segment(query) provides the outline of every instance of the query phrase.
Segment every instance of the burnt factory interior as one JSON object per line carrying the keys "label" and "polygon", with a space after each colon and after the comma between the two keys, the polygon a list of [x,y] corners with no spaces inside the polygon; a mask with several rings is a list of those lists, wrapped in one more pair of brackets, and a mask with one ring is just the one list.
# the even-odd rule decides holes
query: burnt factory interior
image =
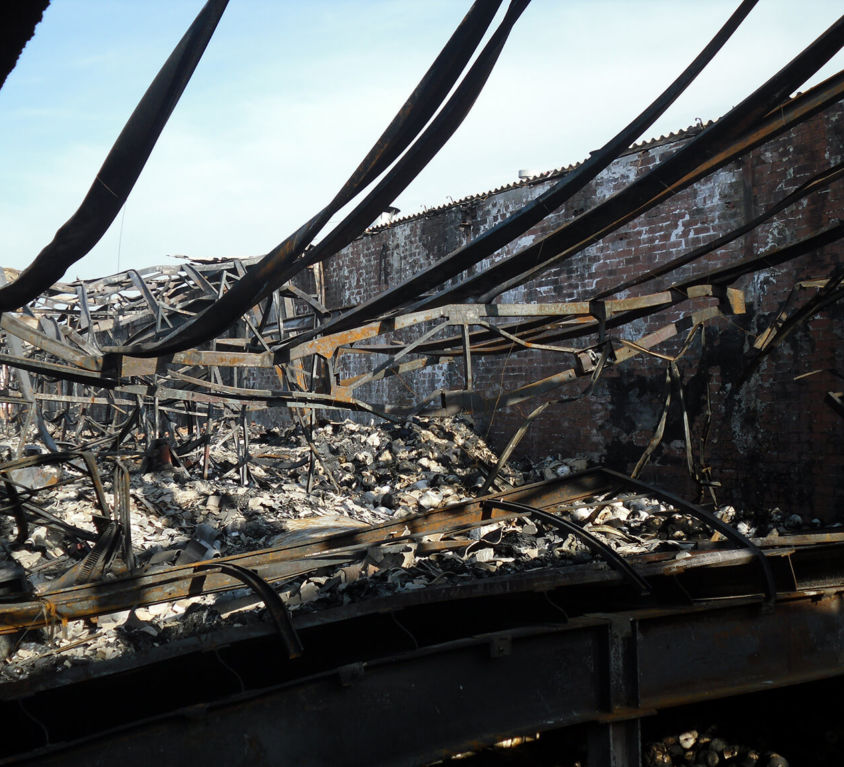
{"label": "burnt factory interior", "polygon": [[[841,18],[726,113],[656,138],[649,130],[747,20],[757,0],[740,1],[707,46],[677,64],[675,80],[614,136],[597,136],[589,158],[404,217],[392,204],[454,134],[472,108],[530,0],[467,0],[465,14],[396,115],[333,198],[262,257],[183,258],[93,279],[63,280],[118,217],[225,12],[228,0],[208,0],[145,91],[75,211],[25,268],[0,270],[0,709],[4,721],[0,765],[433,765],[797,767],[844,764],[844,727],[833,702],[844,694],[844,264],[841,245],[844,186],[844,72],[804,87],[844,44]],[[14,0],[0,11],[0,88],[47,17],[48,0]]]}

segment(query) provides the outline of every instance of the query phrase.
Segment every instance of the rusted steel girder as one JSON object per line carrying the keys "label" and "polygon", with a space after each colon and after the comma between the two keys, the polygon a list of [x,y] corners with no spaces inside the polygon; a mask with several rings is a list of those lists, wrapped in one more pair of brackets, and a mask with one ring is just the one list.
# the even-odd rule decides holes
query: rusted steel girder
{"label": "rusted steel girder", "polygon": [[[120,605],[140,605],[183,598],[199,591],[206,593],[236,588],[241,580],[222,571],[199,576],[195,565],[185,565],[156,572],[132,574],[120,579],[92,585],[39,593],[37,600],[0,605],[0,633],[44,625],[53,614],[69,620],[126,609]],[[479,500],[463,503],[363,530],[329,536],[315,542],[243,554],[212,560],[210,564],[231,564],[250,569],[263,579],[270,582],[288,579],[321,567],[342,564],[373,545],[385,544],[439,532],[467,530],[496,518],[511,518],[513,512],[485,509]],[[612,488],[615,482],[599,470],[593,470],[561,480],[526,486],[505,494],[507,498],[528,502],[534,506],[546,508]],[[45,613],[43,605],[50,602],[50,614]]]}
{"label": "rusted steel girder", "polygon": [[[647,484],[604,469],[592,469],[561,479],[527,486],[472,501],[464,502],[363,530],[334,534],[308,543],[230,556],[204,563],[179,566],[146,573],[131,573],[121,578],[88,586],[53,589],[49,586],[38,594],[36,600],[0,606],[0,633],[46,625],[52,619],[72,620],[204,593],[212,593],[236,588],[243,578],[236,573],[227,572],[226,565],[249,569],[266,582],[279,582],[327,566],[338,566],[355,558],[373,546],[415,539],[435,533],[466,531],[495,519],[505,519],[525,514],[539,515],[546,523],[550,518],[545,515],[578,498],[634,486],[669,501],[682,513],[688,513],[706,522],[743,547],[760,561],[765,575],[764,594],[770,601],[776,588],[763,554],[746,537],[725,526],[705,510]],[[623,578],[632,578],[648,592],[649,584],[628,565],[613,558],[612,564],[624,571]],[[554,524],[564,525],[571,532],[566,521],[552,520]]]}
{"label": "rusted steel girder", "polygon": [[[844,232],[840,223],[834,223],[819,232],[794,243],[757,254],[734,264],[708,271],[674,284],[669,289],[675,296],[678,303],[697,294],[697,289],[706,290],[703,286],[711,284],[714,296],[716,289],[724,289],[724,299],[732,303],[736,297],[727,293],[729,283],[747,274],[765,269],[770,264],[780,264],[807,254],[839,240]],[[527,323],[515,328],[515,332],[538,330],[531,340],[560,341],[581,337],[597,332],[601,321],[591,318],[568,326],[562,325],[549,330],[543,327],[541,323]],[[626,315],[607,318],[604,324],[607,331],[652,313],[650,309],[632,309]],[[426,346],[419,351],[427,353],[435,350]]]}
{"label": "rusted steel girder", "polygon": [[[609,605],[599,612],[562,613],[567,591],[558,570],[531,584],[493,578],[459,587],[414,591],[371,602],[295,618],[307,652],[299,661],[278,660],[268,627],[186,639],[180,646],[154,649],[148,657],[103,664],[99,670],[73,669],[62,677],[7,685],[1,696],[6,724],[14,723],[0,753],[4,764],[146,764],[150,752],[230,763],[271,764],[289,760],[311,764],[424,763],[517,735],[588,722],[603,723],[646,716],[671,707],[844,674],[840,565],[823,586],[811,575],[818,563],[837,555],[824,547],[812,546],[770,557],[792,565],[796,578],[782,580],[774,611],[760,611],[758,599],[722,594],[716,599],[655,607],[619,602],[608,581],[596,586]],[[107,721],[73,712],[89,710],[92,693],[111,699]],[[710,566],[698,566],[701,582],[710,584],[725,562],[710,552],[691,557],[709,557]],[[137,684],[153,685],[160,693],[152,705],[138,705]],[[742,581],[741,568],[727,567],[733,587]],[[380,642],[362,647],[359,634],[379,635]],[[196,685],[190,680],[213,674],[212,685]],[[443,591],[438,601],[423,602],[430,591]],[[307,654],[308,646],[324,648],[316,658]],[[603,571],[607,579],[619,580],[618,573]],[[326,738],[325,719],[335,724]],[[233,670],[240,684],[227,684]],[[383,620],[387,610],[395,623]]]}
{"label": "rusted steel girder", "polygon": [[[203,402],[247,400],[286,405],[345,407],[373,411],[372,407],[355,399],[350,392],[367,381],[389,375],[396,365],[397,356],[371,373],[339,386],[333,384],[331,394],[321,394],[229,386],[174,372],[168,373],[169,367],[177,365],[241,367],[271,369],[279,363],[278,354],[229,351],[187,351],[163,358],[135,358],[112,354],[87,355],[32,329],[7,314],[3,327],[10,333],[42,350],[76,364],[77,368],[30,358],[1,356],[1,362],[48,376],[111,388],[124,393]],[[569,303],[535,304],[455,305],[412,314],[365,326],[352,333],[342,333],[309,342],[291,350],[285,362],[318,354],[327,359],[349,352],[391,352],[401,356],[415,350],[437,349],[444,354],[459,354],[467,337],[474,353],[497,353],[517,340],[527,347],[553,349],[548,345],[520,339],[502,328],[493,327],[482,318],[539,317],[546,324],[561,318],[575,316],[590,317],[596,310],[595,303],[573,302]],[[453,348],[449,339],[425,344],[425,336],[434,332],[428,331],[415,341],[399,346],[348,348],[349,343],[437,319],[448,325],[467,327],[478,323],[489,329],[455,338],[454,343],[462,346]],[[601,302],[600,312],[603,317],[618,317],[637,309],[655,311],[675,304],[686,297],[679,293],[664,292],[652,295]],[[192,388],[179,389],[162,381],[153,386],[118,382],[133,378],[156,375],[169,375]],[[96,398],[59,397],[55,401],[93,402]],[[490,337],[499,339],[498,345],[483,342]],[[698,287],[696,295],[707,295],[705,287]],[[584,349],[555,350],[582,354]]]}
{"label": "rusted steel girder", "polygon": [[[619,364],[634,356],[644,349],[650,350],[657,345],[696,325],[726,314],[739,314],[744,312],[743,294],[736,290],[723,312],[719,307],[713,306],[691,311],[686,316],[644,336],[631,345],[624,339],[609,342],[614,346],[624,344],[625,348],[614,348],[612,364]],[[522,342],[526,347],[550,349],[574,355],[574,366],[551,377],[527,383],[515,390],[498,394],[495,399],[499,406],[505,407],[548,392],[577,377],[590,374],[594,368],[590,350],[599,349],[600,344],[580,349],[555,349],[546,345]],[[440,342],[420,345],[417,352],[428,354],[435,352],[448,356],[430,358],[440,363],[457,361],[463,350],[455,344],[460,340],[455,337]],[[471,353],[484,355],[507,353],[516,341],[487,344],[482,342],[488,335],[471,333]],[[350,392],[376,377],[356,377],[338,381],[332,390],[337,396],[351,397]],[[411,362],[404,370],[400,364],[395,364],[396,356],[382,365],[377,377],[382,378],[415,369]],[[347,354],[352,352],[394,354],[404,348],[399,345],[385,345],[342,350]],[[709,295],[715,291],[703,289],[699,294],[692,290],[692,296],[677,292],[668,305],[673,306],[689,299]],[[630,310],[626,314],[616,315],[615,328],[640,317],[641,313]],[[582,330],[578,335],[592,334],[597,328],[598,322],[589,317],[587,322],[581,324]],[[486,401],[474,394],[472,407],[494,405],[493,401]],[[388,413],[410,412],[391,407],[384,410]],[[546,331],[554,336],[556,331]]]}
{"label": "rusted steel girder", "polygon": [[8,333],[33,346],[51,354],[66,362],[71,363],[85,370],[97,371],[102,369],[102,361],[95,356],[86,354],[75,349],[62,341],[54,339],[26,324],[20,315],[7,312],[0,315],[0,327]]}
{"label": "rusted steel girder", "polygon": [[[695,297],[718,296],[725,311],[740,312],[745,310],[741,295],[726,284],[745,273],[793,258],[841,237],[842,228],[840,224],[778,251],[764,253],[733,265],[686,280],[661,293],[617,300],[528,305],[524,304],[456,305],[429,309],[369,324],[356,330],[302,343],[285,353],[191,350],[163,358],[134,358],[110,354],[103,356],[81,354],[7,316],[5,329],[47,352],[75,362],[79,368],[26,358],[5,356],[0,361],[39,373],[129,393],[188,401],[236,404],[237,400],[288,406],[350,407],[384,415],[394,410],[366,404],[352,396],[352,390],[368,381],[385,377],[403,370],[397,356],[371,373],[332,384],[331,393],[320,395],[222,385],[176,374],[190,389],[158,384],[154,390],[147,385],[117,383],[130,377],[167,374],[169,365],[271,367],[317,354],[328,360],[347,353],[383,353],[404,355],[411,351],[442,359],[465,354],[464,344],[468,338],[471,354],[506,354],[515,342],[529,348],[571,353],[582,360],[568,375],[546,382],[554,387],[591,369],[586,350],[551,346],[555,340],[592,334],[602,326],[609,329]],[[399,345],[349,346],[355,342],[436,319],[461,327],[477,324],[485,329],[436,341],[422,339]],[[506,405],[549,390],[544,382],[529,383],[498,404]],[[501,327],[491,325],[485,318],[499,320],[510,317],[537,317]],[[718,313],[706,312],[691,315],[692,325]],[[644,341],[646,348],[669,337],[659,333]],[[631,348],[619,350],[614,361],[620,362],[630,356]],[[566,316],[578,320],[573,324],[558,321]],[[408,363],[404,369],[415,369],[419,363]]]}

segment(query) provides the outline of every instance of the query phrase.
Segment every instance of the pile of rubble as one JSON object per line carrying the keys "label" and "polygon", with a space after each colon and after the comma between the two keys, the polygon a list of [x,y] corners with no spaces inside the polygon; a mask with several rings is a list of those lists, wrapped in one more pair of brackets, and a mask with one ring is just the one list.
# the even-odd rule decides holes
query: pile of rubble
{"label": "pile of rubble", "polygon": [[[219,443],[211,452],[209,479],[194,479],[179,462],[141,473],[148,461],[131,475],[131,538],[137,567],[151,571],[158,567],[295,544],[337,532],[398,520],[475,496],[497,458],[463,418],[436,420],[416,419],[400,424],[323,423],[308,431],[299,426],[253,434],[251,442],[251,487],[239,484],[236,454]],[[579,538],[534,519],[518,517],[463,531],[442,533],[375,546],[339,567],[315,571],[282,584],[280,593],[290,611],[312,611],[400,592],[547,567],[593,562],[593,555]],[[234,625],[262,620],[259,600],[250,592],[241,590],[217,595],[203,595],[67,624],[54,632],[32,631],[4,641],[8,659],[0,670],[2,679],[17,679],[38,671],[116,656],[226,624]],[[647,496],[628,493],[577,501],[564,513],[622,556],[694,547],[696,539],[711,535],[699,521]],[[84,556],[87,547],[64,529],[44,524],[32,527],[26,542],[6,555],[22,568],[31,587],[40,590]],[[95,494],[84,478],[44,489],[37,498],[40,507],[78,529],[90,529]],[[585,468],[584,460],[555,457],[533,466],[505,465],[497,479],[501,488],[561,476]],[[747,535],[770,533],[774,528],[724,506],[718,515]],[[805,525],[800,517],[774,517],[784,530]],[[0,518],[7,541],[10,518]]]}
{"label": "pile of rubble", "polygon": [[669,735],[658,741],[648,744],[644,750],[644,767],[672,767],[676,765],[689,765],[707,767],[731,766],[738,767],[788,767],[789,763],[787,759],[776,752],[735,743],[718,736],[716,728],[712,727],[703,733],[693,730],[674,735]]}

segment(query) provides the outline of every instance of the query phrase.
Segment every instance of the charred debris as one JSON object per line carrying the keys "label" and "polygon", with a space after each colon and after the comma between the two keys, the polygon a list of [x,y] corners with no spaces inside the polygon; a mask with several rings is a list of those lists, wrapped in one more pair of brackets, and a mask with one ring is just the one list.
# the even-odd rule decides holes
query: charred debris
{"label": "charred debris", "polygon": [[[642,750],[639,718],[666,707],[841,674],[840,555],[844,532],[798,514],[751,512],[718,504],[718,484],[686,424],[687,469],[699,488],[696,504],[637,478],[664,435],[664,416],[631,476],[564,454],[525,464],[511,458],[526,429],[577,378],[586,397],[605,371],[639,357],[665,372],[669,400],[684,394],[679,365],[702,330],[718,333],[718,319],[747,313],[740,279],[839,242],[840,221],[712,270],[705,257],[841,177],[841,165],[831,166],[740,227],[598,295],[564,303],[508,303],[499,297],[567,259],[738,157],[840,100],[844,81],[840,74],[797,96],[790,95],[841,48],[844,31],[841,20],[760,88],[623,191],[480,271],[473,268],[513,242],[593,179],[650,127],[724,43],[755,3],[746,1],[677,80],[622,131],[532,202],[403,283],[356,307],[327,308],[322,287],[327,260],[365,230],[456,130],[487,77],[526,2],[515,0],[462,77],[501,4],[477,1],[399,113],[333,200],[265,256],[249,260],[192,261],[72,283],[60,282],[66,268],[86,254],[118,213],[226,6],[209,0],[145,94],[77,212],[25,271],[4,270],[0,294],[3,490],[0,638],[3,712],[18,737],[4,739],[2,763],[80,763],[90,756],[128,763],[172,741],[182,715],[192,721],[179,749],[211,760],[298,755],[303,763],[389,762],[420,763],[542,729],[593,723],[589,764],[633,764]],[[557,375],[523,382],[487,403],[474,388],[473,364],[514,349],[557,353],[568,360]],[[810,297],[783,312],[753,343],[746,365],[750,372],[794,329],[844,296],[841,266],[800,284]],[[463,370],[463,388],[437,390],[410,406],[364,400],[365,384],[445,362]],[[711,733],[650,743],[648,763],[736,764],[750,752]],[[530,402],[530,415],[497,456],[474,431],[471,412]],[[397,701],[407,683],[449,720],[435,737],[397,737],[407,726]],[[322,738],[300,712],[315,706],[338,722],[350,699],[369,706],[358,728]],[[93,686],[114,693],[109,710],[87,720],[81,714],[90,704]],[[127,692],[142,679],[160,686],[157,704],[142,703]],[[726,638],[744,637],[712,665],[703,649]],[[360,195],[358,206],[314,245],[334,213]],[[668,289],[648,290],[648,282],[693,264]],[[251,729],[246,743],[223,740],[246,717]],[[283,734],[272,728],[274,704],[285,712]],[[417,701],[421,729],[436,717]],[[840,412],[841,393],[829,392],[829,405]]]}

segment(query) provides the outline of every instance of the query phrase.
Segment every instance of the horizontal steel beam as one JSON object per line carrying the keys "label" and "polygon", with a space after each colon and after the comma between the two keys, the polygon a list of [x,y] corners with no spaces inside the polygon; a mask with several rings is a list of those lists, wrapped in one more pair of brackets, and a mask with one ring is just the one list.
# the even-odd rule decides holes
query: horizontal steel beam
{"label": "horizontal steel beam", "polygon": [[[0,764],[147,766],[152,759],[168,763],[353,765],[364,764],[419,764],[516,736],[582,723],[622,721],[649,715],[660,709],[844,674],[844,603],[839,593],[827,592],[780,602],[772,612],[760,611],[759,605],[743,603],[693,608],[590,615],[553,626],[530,626],[463,638],[388,656],[346,663],[296,679],[297,661],[290,663],[286,681],[127,722],[102,733],[91,727],[86,738],[37,749],[30,754],[1,760]],[[36,700],[28,700],[26,710],[44,716]],[[167,708],[166,689],[160,689],[160,708]],[[122,695],[137,696],[137,690],[124,689]]]}

